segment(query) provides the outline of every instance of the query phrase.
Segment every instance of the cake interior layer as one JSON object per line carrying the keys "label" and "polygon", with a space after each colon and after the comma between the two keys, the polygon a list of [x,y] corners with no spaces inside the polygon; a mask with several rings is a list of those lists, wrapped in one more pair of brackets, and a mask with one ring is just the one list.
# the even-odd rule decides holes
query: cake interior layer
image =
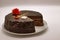
{"label": "cake interior layer", "polygon": [[43,26],[43,17],[37,16],[27,16],[30,18],[34,20],[35,27],[36,26]]}

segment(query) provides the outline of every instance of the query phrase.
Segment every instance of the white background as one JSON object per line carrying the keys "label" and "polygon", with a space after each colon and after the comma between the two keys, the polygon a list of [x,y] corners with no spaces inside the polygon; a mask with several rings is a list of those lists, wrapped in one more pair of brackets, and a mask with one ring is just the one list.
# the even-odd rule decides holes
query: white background
{"label": "white background", "polygon": [[[0,0],[0,40],[60,40],[60,0]],[[4,23],[4,19],[5,15],[6,15],[11,12],[11,10],[14,8],[19,8],[21,10],[32,10],[37,11],[41,13],[42,13],[44,20],[48,23],[47,26],[48,24],[48,29],[45,33],[34,36],[20,37],[15,36],[11,36],[7,35],[2,32],[2,24]]]}

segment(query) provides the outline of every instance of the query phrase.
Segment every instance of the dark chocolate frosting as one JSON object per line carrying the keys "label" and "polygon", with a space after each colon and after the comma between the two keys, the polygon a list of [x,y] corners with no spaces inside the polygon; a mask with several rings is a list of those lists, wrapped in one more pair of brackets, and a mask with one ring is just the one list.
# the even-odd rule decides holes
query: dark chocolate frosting
{"label": "dark chocolate frosting", "polygon": [[12,32],[19,33],[31,33],[35,32],[35,26],[43,26],[43,17],[41,13],[35,11],[23,10],[22,9],[20,16],[22,15],[23,16],[27,16],[29,18],[25,19],[21,19],[19,16],[19,19],[16,19],[14,18],[12,13],[9,14],[5,16],[5,22],[4,27],[8,30]]}

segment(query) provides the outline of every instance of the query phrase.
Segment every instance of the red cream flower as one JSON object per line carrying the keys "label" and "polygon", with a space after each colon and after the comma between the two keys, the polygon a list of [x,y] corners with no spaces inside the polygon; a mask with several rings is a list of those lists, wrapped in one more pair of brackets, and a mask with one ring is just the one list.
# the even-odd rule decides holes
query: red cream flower
{"label": "red cream flower", "polygon": [[13,17],[16,19],[19,19],[21,13],[20,12],[18,8],[16,8],[12,10]]}
{"label": "red cream flower", "polygon": [[15,15],[19,15],[20,13],[19,9],[16,8],[12,10],[12,14]]}

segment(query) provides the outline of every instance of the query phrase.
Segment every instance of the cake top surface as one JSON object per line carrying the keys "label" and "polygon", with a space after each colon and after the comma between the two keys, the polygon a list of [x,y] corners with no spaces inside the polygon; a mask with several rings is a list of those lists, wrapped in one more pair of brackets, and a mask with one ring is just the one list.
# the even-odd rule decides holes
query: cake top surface
{"label": "cake top surface", "polygon": [[12,21],[24,22],[33,21],[33,20],[27,17],[28,18],[24,19],[20,17],[18,18],[20,19],[15,19],[12,14],[11,12],[10,14],[8,14],[5,18],[8,20],[14,22]]}
{"label": "cake top surface", "polygon": [[[38,12],[34,11],[25,10],[21,10],[20,12],[20,14],[21,12],[20,16],[23,15],[21,16],[42,16],[42,14]],[[13,14],[11,13],[5,16],[7,17],[5,17],[7,20],[14,21],[22,22],[27,21],[25,22],[29,21],[33,21],[33,20],[29,18],[25,19],[21,19],[23,18],[19,17],[19,19],[16,20],[13,16]]]}
{"label": "cake top surface", "polygon": [[22,9],[21,14],[23,14],[27,16],[42,16],[42,14],[38,12],[35,11],[23,10]]}

